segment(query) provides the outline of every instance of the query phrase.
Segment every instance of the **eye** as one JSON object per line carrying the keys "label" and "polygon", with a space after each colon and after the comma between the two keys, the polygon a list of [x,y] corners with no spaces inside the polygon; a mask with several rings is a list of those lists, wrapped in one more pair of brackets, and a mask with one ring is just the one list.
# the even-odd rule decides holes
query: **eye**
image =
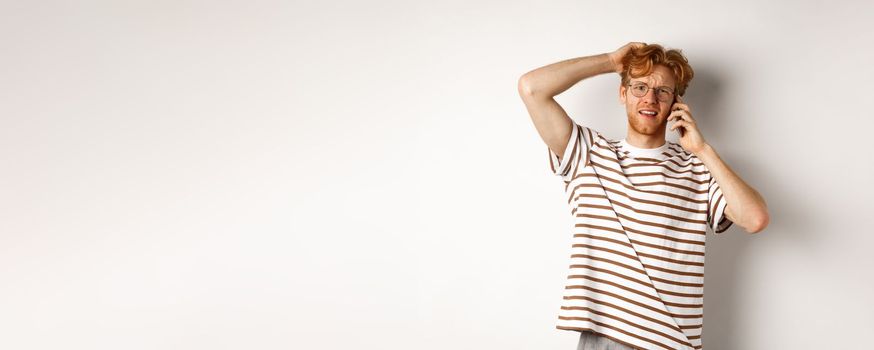
{"label": "eye", "polygon": [[672,90],[668,88],[660,88],[659,87],[658,92],[663,95],[668,96],[673,94],[673,90]]}
{"label": "eye", "polygon": [[635,84],[633,85],[632,86],[632,90],[636,92],[640,92],[645,93],[648,89],[647,85],[645,84]]}

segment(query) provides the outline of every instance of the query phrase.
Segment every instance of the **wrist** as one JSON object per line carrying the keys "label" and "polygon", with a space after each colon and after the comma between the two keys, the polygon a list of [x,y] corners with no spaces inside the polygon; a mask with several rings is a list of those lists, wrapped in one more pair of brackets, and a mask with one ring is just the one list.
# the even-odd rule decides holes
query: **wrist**
{"label": "wrist", "polygon": [[700,158],[708,154],[715,152],[715,151],[711,145],[707,143],[704,143],[700,148],[694,151],[689,151],[692,153],[697,157]]}
{"label": "wrist", "polygon": [[621,75],[621,68],[620,70],[621,64],[617,60],[615,56],[615,52],[613,53],[607,53],[605,54],[607,58],[608,65],[610,72],[620,73]]}

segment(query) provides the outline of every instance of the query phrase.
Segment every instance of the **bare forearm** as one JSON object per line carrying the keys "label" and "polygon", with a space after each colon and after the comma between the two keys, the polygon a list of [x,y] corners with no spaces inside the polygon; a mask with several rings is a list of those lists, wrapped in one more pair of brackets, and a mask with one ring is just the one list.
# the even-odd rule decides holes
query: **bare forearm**
{"label": "bare forearm", "polygon": [[538,68],[523,75],[522,80],[527,95],[535,96],[553,97],[563,92],[581,80],[597,75],[606,73],[615,72],[616,68],[608,53],[603,54],[575,58],[562,61]]}
{"label": "bare forearm", "polygon": [[769,222],[767,207],[764,198],[753,188],[747,184],[736,174],[730,168],[719,156],[712,146],[708,144],[695,155],[702,161],[721,188],[726,201],[730,219],[750,232],[760,232]]}

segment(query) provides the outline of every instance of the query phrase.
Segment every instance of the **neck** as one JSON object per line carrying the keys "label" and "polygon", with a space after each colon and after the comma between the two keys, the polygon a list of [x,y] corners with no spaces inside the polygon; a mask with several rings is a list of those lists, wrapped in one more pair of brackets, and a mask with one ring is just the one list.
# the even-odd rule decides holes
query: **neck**
{"label": "neck", "polygon": [[626,137],[626,142],[631,145],[635,147],[648,149],[660,147],[666,143],[664,132],[656,135],[652,135],[640,134],[635,132],[629,128],[628,133]]}

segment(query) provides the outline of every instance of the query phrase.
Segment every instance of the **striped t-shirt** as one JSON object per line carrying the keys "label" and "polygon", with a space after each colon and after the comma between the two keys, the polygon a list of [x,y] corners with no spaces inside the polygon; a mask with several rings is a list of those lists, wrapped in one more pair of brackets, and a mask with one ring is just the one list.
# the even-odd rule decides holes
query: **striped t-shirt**
{"label": "striped t-shirt", "polygon": [[554,174],[563,179],[574,224],[570,270],[556,327],[565,330],[589,330],[618,342],[640,349],[702,349],[705,234],[707,226],[717,234],[726,230],[733,224],[724,214],[726,202],[719,186],[703,163],[676,143],[668,141],[657,149],[634,148],[624,140],[612,140],[589,128],[574,123],[570,139],[560,160],[553,151],[549,150],[550,166]]}

